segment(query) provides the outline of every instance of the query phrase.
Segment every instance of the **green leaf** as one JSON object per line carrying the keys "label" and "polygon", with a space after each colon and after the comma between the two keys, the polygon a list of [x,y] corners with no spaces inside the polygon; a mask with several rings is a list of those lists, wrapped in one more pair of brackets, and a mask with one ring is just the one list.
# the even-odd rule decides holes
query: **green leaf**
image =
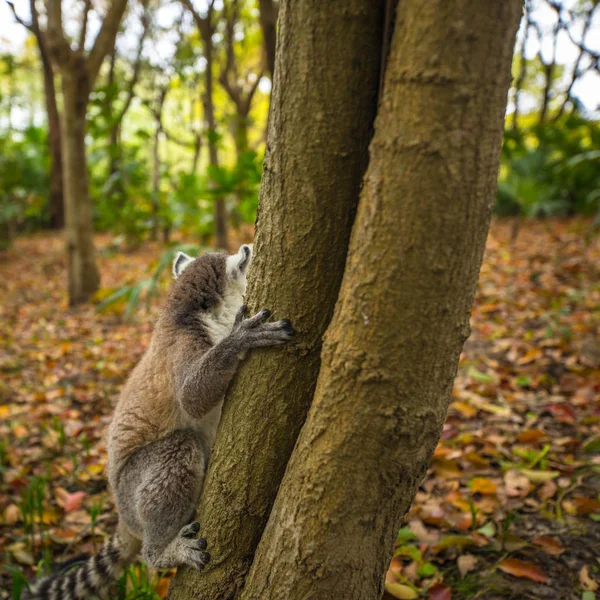
{"label": "green leaf", "polygon": [[399,530],[397,537],[396,543],[400,546],[405,544],[410,541],[416,540],[417,536],[411,531],[409,527],[404,527]]}

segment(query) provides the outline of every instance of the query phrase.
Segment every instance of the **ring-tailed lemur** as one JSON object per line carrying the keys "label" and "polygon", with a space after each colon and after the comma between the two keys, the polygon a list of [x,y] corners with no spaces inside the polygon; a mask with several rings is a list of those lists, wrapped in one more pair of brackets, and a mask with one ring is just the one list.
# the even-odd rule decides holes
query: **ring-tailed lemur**
{"label": "ring-tailed lemur", "polygon": [[188,565],[202,569],[209,560],[206,540],[196,538],[201,526],[193,521],[220,415],[224,395],[240,361],[250,349],[283,344],[293,341],[294,331],[288,319],[267,323],[270,313],[266,308],[247,320],[243,301],[246,285],[246,273],[251,257],[251,246],[243,245],[236,255],[209,253],[194,259],[180,252],[173,262],[174,283],[166,304],[156,324],[149,347],[129,378],[122,392],[109,430],[108,443],[108,475],[120,517],[117,530],[98,553],[72,572],[63,571],[40,580],[33,587],[32,598],[43,600],[75,600],[101,594],[139,552],[150,567],[160,569]]}

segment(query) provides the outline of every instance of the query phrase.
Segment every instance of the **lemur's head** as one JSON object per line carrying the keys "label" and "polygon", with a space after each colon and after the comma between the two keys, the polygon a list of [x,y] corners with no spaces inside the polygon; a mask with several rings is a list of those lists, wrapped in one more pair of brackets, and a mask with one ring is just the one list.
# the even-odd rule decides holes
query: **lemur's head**
{"label": "lemur's head", "polygon": [[177,253],[173,262],[173,274],[176,280],[172,287],[168,302],[168,310],[179,324],[183,324],[207,312],[221,309],[223,302],[237,309],[242,303],[246,288],[246,274],[252,255],[252,245],[242,245],[236,254],[230,255],[223,253],[207,253],[195,258],[189,256],[182,252]]}
{"label": "lemur's head", "polygon": [[194,265],[194,278],[199,277],[200,271],[204,271],[209,265],[218,271],[217,276],[223,279],[223,283],[227,281],[234,283],[245,288],[246,280],[246,273],[252,257],[252,244],[244,244],[239,249],[237,253],[229,256],[222,253],[208,253],[196,258],[191,257],[183,252],[178,252],[174,259],[172,270],[175,279],[179,279],[186,270],[192,265]]}

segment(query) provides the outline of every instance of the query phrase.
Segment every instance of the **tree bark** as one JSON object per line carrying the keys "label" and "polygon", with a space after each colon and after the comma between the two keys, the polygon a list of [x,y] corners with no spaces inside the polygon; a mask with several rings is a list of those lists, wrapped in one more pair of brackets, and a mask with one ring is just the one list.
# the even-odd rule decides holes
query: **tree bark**
{"label": "tree bark", "polygon": [[402,0],[399,4],[385,84],[370,151],[370,160],[352,235],[344,278],[333,318],[326,335],[314,401],[291,458],[241,596],[242,600],[319,599],[369,600],[382,597],[385,573],[400,523],[422,479],[441,432],[462,345],[469,333],[469,318],[495,194],[514,39],[521,10],[521,0]]}
{"label": "tree bark", "polygon": [[93,239],[92,208],[89,196],[85,141],[86,113],[89,90],[86,69],[72,69],[69,73],[63,72],[62,76],[63,110],[62,126],[63,176],[65,191],[65,207],[68,265],[69,280],[68,286],[70,306],[86,301],[98,288],[100,277],[96,266]]}
{"label": "tree bark", "polygon": [[269,135],[260,196],[255,249],[247,296],[251,310],[268,306],[277,317],[290,317],[297,331],[297,343],[294,348],[254,351],[243,364],[227,396],[199,511],[203,535],[208,538],[212,566],[200,573],[182,568],[171,586],[170,598],[177,600],[195,598],[232,599],[242,585],[297,436],[311,401],[320,363],[321,338],[331,317],[341,279],[376,109],[384,1],[352,0],[342,3],[283,0],[280,16],[280,41],[271,106]]}

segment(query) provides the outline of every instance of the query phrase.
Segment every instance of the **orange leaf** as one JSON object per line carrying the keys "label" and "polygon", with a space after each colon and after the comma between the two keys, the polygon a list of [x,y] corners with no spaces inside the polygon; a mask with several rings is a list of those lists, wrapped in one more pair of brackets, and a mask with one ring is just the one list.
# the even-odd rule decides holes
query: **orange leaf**
{"label": "orange leaf", "polygon": [[540,536],[533,539],[533,543],[539,546],[547,553],[554,556],[559,556],[566,551],[565,550],[557,539],[547,536]]}
{"label": "orange leaf", "polygon": [[576,509],[578,515],[587,515],[600,512],[600,501],[592,498],[577,497],[579,498],[573,498],[572,502]]}
{"label": "orange leaf", "polygon": [[502,561],[499,566],[500,570],[516,577],[529,579],[541,583],[546,583],[550,580],[548,578],[541,568],[532,563],[513,558]]}
{"label": "orange leaf", "polygon": [[535,442],[547,437],[545,432],[540,429],[532,429],[523,431],[519,434],[517,438],[519,442],[524,443],[531,442]]}
{"label": "orange leaf", "polygon": [[471,486],[473,493],[480,493],[484,495],[495,495],[497,492],[497,487],[495,483],[488,479],[484,478],[476,478],[471,481]]}
{"label": "orange leaf", "polygon": [[56,500],[58,505],[62,507],[66,513],[68,513],[79,509],[85,497],[85,492],[81,491],[72,493],[67,492],[64,488],[57,488],[55,491]]}
{"label": "orange leaf", "polygon": [[450,407],[458,412],[463,416],[467,418],[471,418],[477,414],[478,410],[466,402],[455,401],[450,404]]}
{"label": "orange leaf", "polygon": [[515,364],[522,365],[528,364],[542,357],[543,353],[539,348],[531,348],[525,355],[517,360]]}

